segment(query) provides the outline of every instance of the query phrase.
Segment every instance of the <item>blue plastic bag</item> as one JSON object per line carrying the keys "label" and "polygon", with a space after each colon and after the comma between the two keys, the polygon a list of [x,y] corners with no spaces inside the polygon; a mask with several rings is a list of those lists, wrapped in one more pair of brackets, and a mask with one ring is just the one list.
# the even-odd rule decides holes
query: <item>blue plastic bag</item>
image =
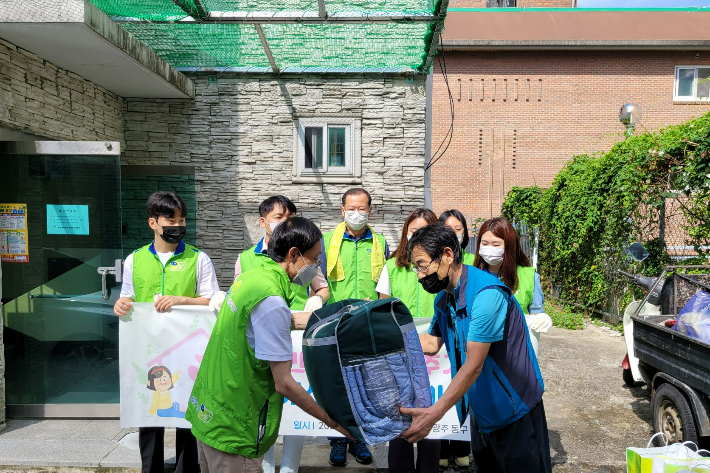
{"label": "blue plastic bag", "polygon": [[674,329],[679,332],[702,341],[710,345],[710,294],[705,291],[700,291],[692,297],[681,310],[678,315]]}

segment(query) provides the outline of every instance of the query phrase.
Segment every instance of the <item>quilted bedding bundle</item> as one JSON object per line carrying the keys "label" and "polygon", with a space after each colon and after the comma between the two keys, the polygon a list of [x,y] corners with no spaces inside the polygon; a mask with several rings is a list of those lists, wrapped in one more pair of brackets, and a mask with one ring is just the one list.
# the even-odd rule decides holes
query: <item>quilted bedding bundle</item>
{"label": "quilted bedding bundle", "polygon": [[303,353],[306,372],[316,401],[334,419],[356,438],[369,444],[385,442],[396,438],[410,426],[411,418],[400,413],[399,407],[429,407],[432,401],[431,390],[424,357],[414,322],[405,305],[397,299],[383,299],[372,301],[349,299],[323,307],[313,313],[304,332]]}

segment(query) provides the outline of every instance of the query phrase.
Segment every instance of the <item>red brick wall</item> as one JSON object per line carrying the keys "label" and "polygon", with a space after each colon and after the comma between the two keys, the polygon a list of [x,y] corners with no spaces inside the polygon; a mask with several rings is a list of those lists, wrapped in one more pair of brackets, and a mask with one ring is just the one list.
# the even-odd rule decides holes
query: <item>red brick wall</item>
{"label": "red brick wall", "polygon": [[[697,60],[694,52],[450,52],[446,54],[446,65],[455,108],[454,136],[447,153],[432,167],[432,199],[435,212],[457,207],[468,216],[487,218],[498,214],[505,194],[512,186],[549,185],[556,174],[573,155],[607,150],[623,137],[624,128],[618,120],[618,109],[626,102],[637,102],[643,107],[643,124],[650,130],[684,121],[710,111],[710,104],[673,102],[675,65],[710,64],[710,55],[702,52]],[[449,104],[442,75],[437,64],[434,76],[432,130],[432,154],[436,151],[450,124]]]}
{"label": "red brick wall", "polygon": [[[518,0],[517,5],[519,7],[535,8],[536,7],[561,8],[569,8],[573,7],[572,0]],[[449,3],[449,8],[487,8],[487,0],[451,0]]]}

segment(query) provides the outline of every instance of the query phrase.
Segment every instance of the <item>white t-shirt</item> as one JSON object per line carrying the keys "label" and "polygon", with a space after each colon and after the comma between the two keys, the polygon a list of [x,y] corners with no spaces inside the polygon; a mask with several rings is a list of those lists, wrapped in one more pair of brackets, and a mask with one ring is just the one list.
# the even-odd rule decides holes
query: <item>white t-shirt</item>
{"label": "white t-shirt", "polygon": [[[215,292],[219,291],[219,287],[214,267],[212,261],[204,252],[200,252],[198,256],[197,267],[197,295],[208,299],[212,298]],[[133,252],[127,256],[124,263],[121,297],[135,298],[135,289],[133,283]],[[164,267],[169,259],[173,256],[173,252],[163,253],[156,252]]]}
{"label": "white t-shirt", "polygon": [[290,330],[291,326],[291,311],[282,298],[277,296],[269,296],[263,300],[251,310],[247,327],[247,338],[249,346],[254,349],[256,358],[265,361],[292,361],[292,342]]}
{"label": "white t-shirt", "polygon": [[388,272],[387,265],[385,265],[381,273],[380,277],[376,286],[376,292],[384,294],[391,297],[391,289],[390,280]]}

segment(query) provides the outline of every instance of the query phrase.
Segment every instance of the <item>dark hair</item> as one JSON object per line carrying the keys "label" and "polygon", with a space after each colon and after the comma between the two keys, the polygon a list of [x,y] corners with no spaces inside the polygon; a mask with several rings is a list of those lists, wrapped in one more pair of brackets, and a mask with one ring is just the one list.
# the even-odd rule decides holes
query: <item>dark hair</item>
{"label": "dark hair", "polygon": [[517,266],[523,266],[527,267],[531,266],[529,259],[522,249],[518,235],[511,223],[503,217],[497,217],[486,221],[481,225],[478,236],[478,241],[475,254],[474,266],[484,270],[487,264],[480,256],[479,252],[482,236],[488,231],[492,232],[495,236],[504,240],[505,249],[501,266],[498,273],[503,283],[510,288],[514,294],[518,287]]}
{"label": "dark hair", "polygon": [[407,245],[406,258],[411,261],[411,255],[414,248],[418,246],[422,248],[430,257],[432,261],[440,259],[446,247],[451,248],[454,256],[454,263],[459,264],[462,262],[462,252],[455,232],[449,227],[439,222],[429,225],[418,230],[413,234]]}
{"label": "dark hair", "polygon": [[469,233],[466,220],[462,213],[459,210],[453,209],[442,212],[439,217],[439,222],[445,224],[450,217],[454,217],[459,220],[462,225],[464,229],[464,236],[461,245],[462,250],[468,246],[469,240]]}
{"label": "dark hair", "polygon": [[286,220],[277,227],[272,234],[268,247],[268,256],[272,258],[275,262],[283,262],[291,248],[296,247],[302,255],[309,250],[322,239],[322,234],[320,230],[313,222],[306,218],[302,217],[291,217]]}
{"label": "dark hair", "polygon": [[171,386],[167,389],[172,389],[174,386],[172,380],[172,375],[170,371],[167,367],[163,366],[153,366],[148,372],[148,376],[147,387],[152,390],[156,390],[154,383],[155,379],[161,378],[166,371],[171,380]]}
{"label": "dark hair", "polygon": [[368,200],[368,207],[370,207],[372,201],[371,196],[368,191],[362,188],[351,188],[344,193],[341,200],[343,206],[345,206],[346,197],[350,196],[361,195],[363,194],[367,196]]}
{"label": "dark hair", "polygon": [[408,230],[409,225],[415,220],[419,218],[422,218],[427,221],[427,224],[432,224],[437,222],[437,218],[435,213],[429,209],[422,208],[418,208],[413,211],[410,214],[404,222],[402,233],[399,245],[396,251],[392,257],[395,258],[395,264],[399,267],[408,267],[410,264],[410,260],[407,256]]}
{"label": "dark hair", "polygon": [[156,219],[160,217],[173,218],[176,212],[179,212],[181,217],[187,217],[187,208],[185,203],[179,196],[172,192],[158,191],[152,194],[148,199],[146,208],[148,216]]}
{"label": "dark hair", "polygon": [[288,211],[292,215],[297,214],[297,209],[294,203],[288,198],[282,195],[275,195],[277,196],[272,196],[264,200],[259,206],[259,213],[261,217],[266,217],[269,213],[273,211],[275,206],[278,205],[283,209]]}

